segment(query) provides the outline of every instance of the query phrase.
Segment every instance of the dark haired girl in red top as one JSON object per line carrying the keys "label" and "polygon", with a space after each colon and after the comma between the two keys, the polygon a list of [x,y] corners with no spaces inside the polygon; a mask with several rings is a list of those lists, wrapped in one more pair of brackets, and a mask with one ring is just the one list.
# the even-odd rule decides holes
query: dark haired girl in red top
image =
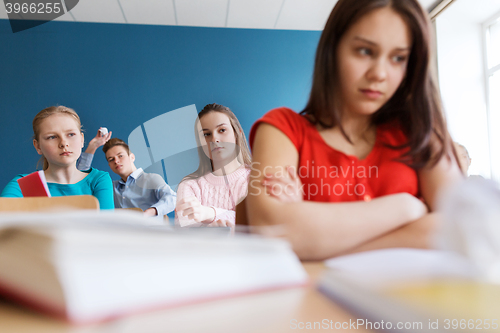
{"label": "dark haired girl in red top", "polygon": [[250,137],[254,160],[246,203],[250,225],[286,224],[287,235],[296,251],[302,259],[322,259],[348,252],[387,247],[428,247],[430,236],[438,220],[435,214],[437,195],[441,190],[461,178],[443,115],[436,87],[430,71],[430,24],[426,14],[416,0],[339,0],[333,10],[322,34],[317,51],[312,88],[308,104],[300,115],[286,108],[273,109],[253,126]]}

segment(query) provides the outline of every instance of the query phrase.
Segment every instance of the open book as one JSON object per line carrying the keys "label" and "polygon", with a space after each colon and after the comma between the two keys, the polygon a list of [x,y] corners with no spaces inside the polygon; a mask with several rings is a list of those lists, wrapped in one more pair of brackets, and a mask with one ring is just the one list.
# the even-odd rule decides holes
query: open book
{"label": "open book", "polygon": [[46,180],[45,176],[44,171],[37,171],[28,175],[17,180],[22,193],[24,197],[51,197],[49,189]]}
{"label": "open book", "polygon": [[72,213],[44,214],[0,215],[0,293],[36,309],[64,318],[74,323],[87,323],[100,321],[136,312],[280,288],[303,286],[307,283],[307,275],[300,262],[286,242],[247,235],[229,237],[223,234],[179,233],[169,230],[150,229],[141,225],[147,223],[142,216],[121,212],[110,213],[81,211]]}
{"label": "open book", "polygon": [[377,329],[395,332],[439,332],[462,331],[469,332],[478,330],[485,331],[498,331],[500,327],[500,285],[487,283],[480,280],[476,267],[462,257],[454,253],[434,250],[386,249],[340,257],[326,262],[330,269],[320,280],[318,288],[324,294],[356,315],[357,320],[351,328]]}

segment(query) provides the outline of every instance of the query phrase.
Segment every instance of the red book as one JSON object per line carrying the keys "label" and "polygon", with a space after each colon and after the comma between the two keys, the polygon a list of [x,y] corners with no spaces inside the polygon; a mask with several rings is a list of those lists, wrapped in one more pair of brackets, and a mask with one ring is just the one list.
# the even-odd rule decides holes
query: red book
{"label": "red book", "polygon": [[17,180],[21,190],[24,197],[51,197],[49,189],[46,181],[45,176],[43,171],[37,171]]}

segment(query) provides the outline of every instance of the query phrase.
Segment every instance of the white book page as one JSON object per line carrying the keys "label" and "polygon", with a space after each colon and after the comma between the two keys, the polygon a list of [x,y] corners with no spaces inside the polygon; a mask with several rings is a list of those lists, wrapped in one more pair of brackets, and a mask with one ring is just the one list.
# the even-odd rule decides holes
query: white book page
{"label": "white book page", "polygon": [[48,185],[45,176],[44,171],[40,170],[38,173],[43,185],[48,197],[51,197],[50,191],[48,187]]}
{"label": "white book page", "polygon": [[477,272],[473,264],[468,261],[464,258],[455,253],[438,250],[430,250],[403,248],[395,248],[370,251],[337,257],[325,261],[326,266],[342,275],[349,277],[364,285],[372,285],[376,286],[394,283],[395,282],[404,282],[415,281],[424,279],[454,277],[472,278],[476,276]]}

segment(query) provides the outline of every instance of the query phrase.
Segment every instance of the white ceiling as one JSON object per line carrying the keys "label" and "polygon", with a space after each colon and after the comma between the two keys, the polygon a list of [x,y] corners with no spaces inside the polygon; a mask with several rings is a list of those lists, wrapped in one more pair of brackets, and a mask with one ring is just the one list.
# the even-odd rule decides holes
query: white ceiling
{"label": "white ceiling", "polygon": [[446,15],[449,17],[453,17],[454,20],[468,24],[466,23],[480,24],[486,21],[494,16],[498,16],[500,9],[500,0],[481,0],[481,6],[478,6],[478,0],[460,0],[455,2],[446,11]]}
{"label": "white ceiling", "polygon": [[[236,28],[309,30],[322,30],[331,11],[337,0],[80,0],[76,8],[55,20],[64,21],[142,24]],[[418,0],[425,9],[430,10],[438,0]],[[0,4],[0,18],[8,19],[4,6]]]}

